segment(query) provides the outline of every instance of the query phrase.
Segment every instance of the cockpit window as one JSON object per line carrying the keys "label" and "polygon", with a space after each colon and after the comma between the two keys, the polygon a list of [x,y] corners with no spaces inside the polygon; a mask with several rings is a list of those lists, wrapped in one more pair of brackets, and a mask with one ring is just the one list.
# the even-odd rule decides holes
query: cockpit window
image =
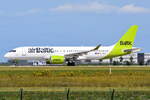
{"label": "cockpit window", "polygon": [[16,50],[11,50],[8,52],[16,52]]}

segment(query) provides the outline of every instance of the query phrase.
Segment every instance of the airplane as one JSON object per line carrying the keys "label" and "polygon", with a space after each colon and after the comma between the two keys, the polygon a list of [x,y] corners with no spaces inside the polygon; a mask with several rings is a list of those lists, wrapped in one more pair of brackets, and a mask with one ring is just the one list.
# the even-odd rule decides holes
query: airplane
{"label": "airplane", "polygon": [[60,46],[62,47],[57,46],[53,47],[54,46],[35,46],[19,47],[9,51],[9,52],[4,55],[4,57],[9,59],[10,60],[33,60],[46,61],[47,64],[66,64],[69,66],[75,66],[77,61],[84,60],[98,60],[109,59],[120,56],[126,55],[137,52],[141,51],[141,49],[139,48],[133,47],[134,43],[134,39],[135,39],[138,28],[138,25],[132,25],[128,30],[122,37],[118,42],[113,45],[109,46],[105,46],[97,45],[96,47],[90,46],[84,47],[70,46]]}

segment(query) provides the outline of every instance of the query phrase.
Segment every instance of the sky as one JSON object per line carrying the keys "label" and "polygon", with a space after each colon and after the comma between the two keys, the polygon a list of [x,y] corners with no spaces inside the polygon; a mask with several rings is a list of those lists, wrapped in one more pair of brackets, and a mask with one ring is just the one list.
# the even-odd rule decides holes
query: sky
{"label": "sky", "polygon": [[113,44],[118,41],[121,37],[128,29],[132,25],[139,25],[139,29],[137,33],[137,36],[135,40],[135,46],[144,49],[140,52],[150,52],[150,47],[149,45],[150,41],[149,36],[150,38],[150,10],[149,3],[150,5],[150,0],[0,0],[0,61],[5,61],[7,60],[3,57],[5,53],[14,48],[24,46],[95,46],[99,44],[108,46]]}

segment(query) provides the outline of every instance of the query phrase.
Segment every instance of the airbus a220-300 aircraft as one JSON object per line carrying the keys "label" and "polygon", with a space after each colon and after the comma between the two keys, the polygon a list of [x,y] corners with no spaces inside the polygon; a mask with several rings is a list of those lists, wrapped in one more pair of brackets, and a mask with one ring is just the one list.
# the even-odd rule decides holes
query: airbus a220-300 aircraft
{"label": "airbus a220-300 aircraft", "polygon": [[60,47],[42,46],[44,47],[38,46],[20,47],[14,49],[9,51],[10,52],[6,53],[4,57],[9,59],[12,60],[34,60],[45,61],[49,64],[63,64],[72,65],[76,65],[76,62],[80,60],[94,60],[109,59],[115,57],[121,56],[137,52],[141,50],[140,48],[133,47],[134,41],[138,27],[137,25],[134,25],[129,28],[129,29],[122,37],[118,42],[111,46],[103,46],[99,45],[95,47],[72,47]]}

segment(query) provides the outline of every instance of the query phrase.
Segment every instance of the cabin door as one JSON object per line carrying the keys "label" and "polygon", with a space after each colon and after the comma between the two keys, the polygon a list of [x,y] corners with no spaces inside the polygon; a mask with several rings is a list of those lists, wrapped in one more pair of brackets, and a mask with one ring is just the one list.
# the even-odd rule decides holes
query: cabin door
{"label": "cabin door", "polygon": [[26,56],[26,52],[25,48],[22,48],[22,56]]}

